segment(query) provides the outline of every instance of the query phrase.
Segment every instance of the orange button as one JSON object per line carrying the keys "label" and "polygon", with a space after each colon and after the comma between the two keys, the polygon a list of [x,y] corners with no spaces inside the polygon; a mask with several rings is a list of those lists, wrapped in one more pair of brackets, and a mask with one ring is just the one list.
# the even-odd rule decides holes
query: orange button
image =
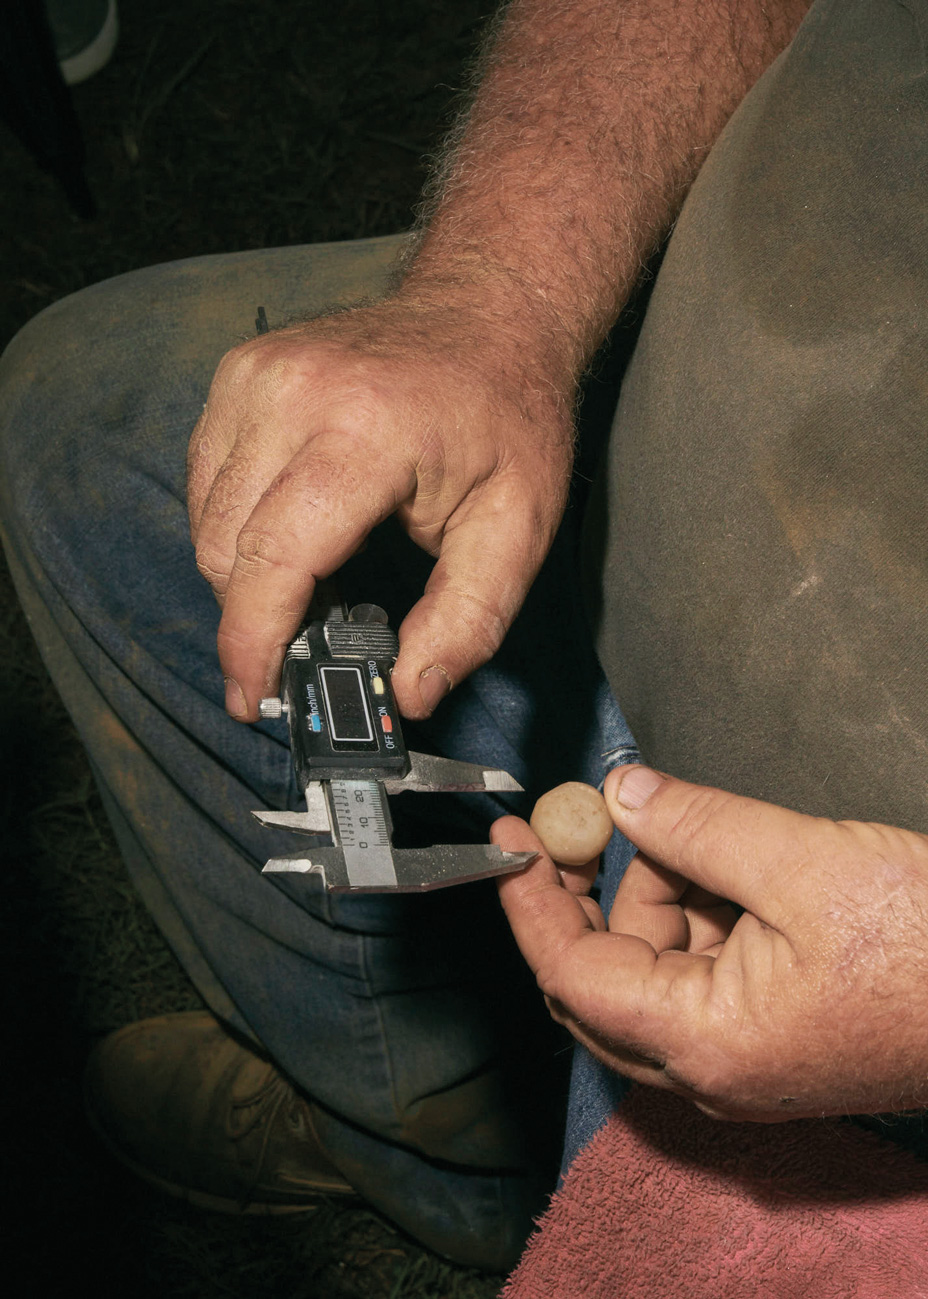
{"label": "orange button", "polygon": [[388,716],[381,716],[381,722],[382,728],[385,733],[392,733],[392,719]]}

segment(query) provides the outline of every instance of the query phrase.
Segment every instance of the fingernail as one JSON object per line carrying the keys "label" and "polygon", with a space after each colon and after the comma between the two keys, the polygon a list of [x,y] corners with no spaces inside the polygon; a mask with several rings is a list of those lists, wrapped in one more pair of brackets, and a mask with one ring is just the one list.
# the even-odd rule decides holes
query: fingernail
{"label": "fingernail", "polygon": [[433,712],[442,699],[450,692],[452,685],[450,678],[444,669],[439,666],[432,666],[422,672],[419,678],[419,691],[422,702],[429,713]]}
{"label": "fingernail", "polygon": [[224,677],[225,685],[225,704],[226,710],[231,716],[236,717],[244,715],[247,710],[246,700],[240,687],[233,677]]}
{"label": "fingernail", "polygon": [[622,806],[630,810],[636,810],[642,807],[650,797],[664,782],[664,778],[656,772],[646,767],[635,766],[615,769],[607,779],[607,793]]}

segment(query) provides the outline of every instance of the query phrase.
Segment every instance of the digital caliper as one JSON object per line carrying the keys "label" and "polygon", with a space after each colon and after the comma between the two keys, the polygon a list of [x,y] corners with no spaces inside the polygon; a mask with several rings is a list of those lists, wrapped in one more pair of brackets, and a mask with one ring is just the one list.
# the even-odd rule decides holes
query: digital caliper
{"label": "digital caliper", "polygon": [[506,771],[407,751],[389,677],[398,653],[398,639],[381,607],[359,604],[349,613],[323,585],[312,604],[309,622],[290,645],[282,669],[280,698],[261,700],[261,717],[287,717],[294,770],[306,800],[306,812],[255,811],[254,816],[266,826],[331,838],[332,844],[269,859],[263,871],[317,873],[329,890],[420,891],[517,870],[533,858],[533,852],[509,853],[494,845],[439,845],[417,849],[393,848],[388,795],[406,792],[518,792],[522,788]]}

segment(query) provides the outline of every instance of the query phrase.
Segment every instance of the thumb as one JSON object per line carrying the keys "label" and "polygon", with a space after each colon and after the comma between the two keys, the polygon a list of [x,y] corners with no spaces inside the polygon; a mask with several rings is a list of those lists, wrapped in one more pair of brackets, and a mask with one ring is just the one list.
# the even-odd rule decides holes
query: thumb
{"label": "thumb", "polygon": [[553,528],[540,529],[534,516],[524,508],[514,509],[508,494],[486,492],[467,509],[464,521],[447,530],[424,594],[407,616],[399,630],[400,653],[391,681],[403,715],[416,720],[429,716],[445,693],[492,657],[498,649],[517,614],[545,556]]}
{"label": "thumb", "polygon": [[778,930],[786,927],[794,913],[798,889],[807,896],[822,865],[847,862],[851,833],[868,831],[870,827],[809,816],[757,800],[686,782],[645,767],[633,766],[616,768],[606,779],[603,796],[618,828],[649,858],[715,894],[735,902]]}

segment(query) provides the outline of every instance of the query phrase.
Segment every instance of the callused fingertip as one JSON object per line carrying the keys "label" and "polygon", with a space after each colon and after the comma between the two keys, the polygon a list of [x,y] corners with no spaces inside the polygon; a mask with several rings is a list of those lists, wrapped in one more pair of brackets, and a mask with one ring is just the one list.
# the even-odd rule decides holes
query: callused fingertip
{"label": "callused fingertip", "polygon": [[444,668],[439,665],[433,665],[421,672],[419,678],[418,685],[419,697],[429,716],[452,689],[452,683],[450,677]]}
{"label": "callused fingertip", "polygon": [[656,790],[665,782],[665,777],[649,768],[641,766],[627,766],[614,769],[607,777],[604,786],[606,800],[628,810],[636,811],[643,807]]}

